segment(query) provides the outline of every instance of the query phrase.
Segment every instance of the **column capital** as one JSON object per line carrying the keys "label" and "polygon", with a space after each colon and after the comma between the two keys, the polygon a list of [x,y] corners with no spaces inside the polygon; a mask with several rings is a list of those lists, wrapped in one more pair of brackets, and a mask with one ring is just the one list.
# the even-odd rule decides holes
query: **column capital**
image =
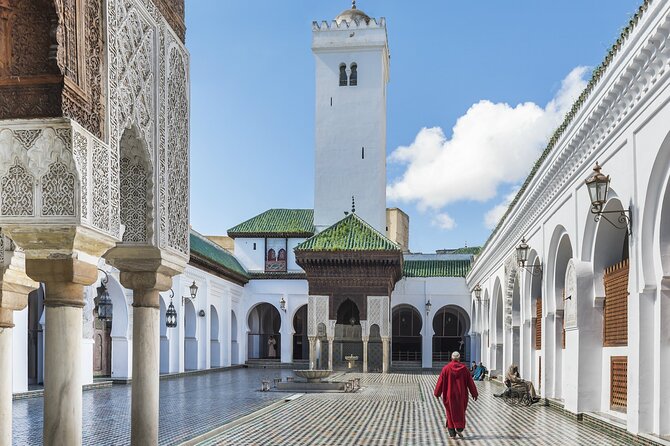
{"label": "column capital", "polygon": [[56,259],[26,259],[26,272],[28,276],[37,281],[45,283],[47,288],[44,305],[48,307],[68,306],[75,307],[84,307],[84,286],[94,284],[98,277],[97,266],[71,257]]}

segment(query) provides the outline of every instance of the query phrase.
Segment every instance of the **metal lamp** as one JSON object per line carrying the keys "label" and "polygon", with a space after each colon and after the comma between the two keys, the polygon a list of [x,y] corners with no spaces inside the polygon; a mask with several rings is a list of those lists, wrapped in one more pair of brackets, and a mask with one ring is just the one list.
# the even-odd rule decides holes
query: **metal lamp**
{"label": "metal lamp", "polygon": [[526,269],[528,271],[533,275],[538,275],[542,273],[542,269],[541,265],[532,265],[529,267],[525,266],[528,259],[528,255],[530,248],[523,237],[520,244],[516,249],[517,262],[520,268]]}
{"label": "metal lamp", "polygon": [[[592,175],[588,177],[585,181],[591,202],[591,213],[594,214],[594,221],[598,222],[601,217],[618,229],[626,229],[631,235],[632,228],[631,213],[630,209],[624,210],[615,210],[605,211],[603,210],[607,201],[608,191],[609,193],[610,176],[606,175],[601,172],[601,166],[596,162]],[[618,214],[616,223],[608,218],[605,214]]]}
{"label": "metal lamp", "polygon": [[432,308],[432,304],[430,300],[430,298],[425,304],[426,315],[427,314],[429,314]]}
{"label": "metal lamp", "polygon": [[283,295],[280,301],[280,308],[282,311],[286,311],[286,301]]}
{"label": "metal lamp", "polygon": [[108,321],[112,320],[112,303],[111,299],[107,290],[108,276],[106,272],[102,270],[100,270],[105,276],[101,281],[100,286],[96,288],[97,294],[96,303],[97,301],[97,307],[98,319]]}
{"label": "metal lamp", "polygon": [[475,297],[478,302],[481,301],[481,292],[482,290],[480,284],[477,284],[474,288],[473,290]]}
{"label": "metal lamp", "polygon": [[178,316],[175,308],[173,304],[174,291],[170,290],[171,295],[170,298],[170,303],[166,311],[166,328],[173,328],[177,326],[177,318]]}

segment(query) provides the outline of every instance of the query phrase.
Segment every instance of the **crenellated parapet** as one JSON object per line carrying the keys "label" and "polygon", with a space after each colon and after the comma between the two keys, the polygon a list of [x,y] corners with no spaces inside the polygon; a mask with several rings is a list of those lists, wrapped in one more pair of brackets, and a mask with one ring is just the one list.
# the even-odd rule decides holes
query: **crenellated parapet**
{"label": "crenellated parapet", "polygon": [[343,20],[321,21],[313,21],[312,25],[313,31],[338,30],[354,30],[377,29],[381,29],[386,30],[386,19],[382,17],[378,19],[372,18],[368,20],[355,20],[347,21]]}

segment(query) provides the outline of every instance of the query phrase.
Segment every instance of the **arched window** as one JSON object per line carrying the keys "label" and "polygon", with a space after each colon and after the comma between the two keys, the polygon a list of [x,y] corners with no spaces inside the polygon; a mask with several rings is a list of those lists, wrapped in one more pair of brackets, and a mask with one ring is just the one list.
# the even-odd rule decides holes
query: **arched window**
{"label": "arched window", "polygon": [[351,66],[351,70],[349,78],[349,85],[352,86],[357,86],[357,64],[352,62]]}
{"label": "arched window", "polygon": [[340,69],[339,86],[347,86],[347,81],[346,64],[342,63],[339,68]]}

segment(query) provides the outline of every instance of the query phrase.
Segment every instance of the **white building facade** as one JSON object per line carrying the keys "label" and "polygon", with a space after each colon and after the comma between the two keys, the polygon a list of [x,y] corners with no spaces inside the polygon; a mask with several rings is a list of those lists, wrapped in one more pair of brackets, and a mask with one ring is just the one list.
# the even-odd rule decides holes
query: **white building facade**
{"label": "white building facade", "polygon": [[[599,412],[620,420],[631,433],[670,434],[670,391],[663,376],[670,358],[668,295],[670,216],[670,105],[669,41],[670,3],[645,1],[608,55],[552,140],[500,223],[487,242],[467,278],[469,290],[482,289],[478,297],[472,292],[473,348],[494,373],[503,373],[511,363],[520,365],[521,376],[533,381],[543,396],[557,401],[572,413]],[[610,178],[606,203],[594,207],[585,180],[593,175],[596,162]],[[529,248],[527,260],[520,265],[515,251],[524,238]]]}

